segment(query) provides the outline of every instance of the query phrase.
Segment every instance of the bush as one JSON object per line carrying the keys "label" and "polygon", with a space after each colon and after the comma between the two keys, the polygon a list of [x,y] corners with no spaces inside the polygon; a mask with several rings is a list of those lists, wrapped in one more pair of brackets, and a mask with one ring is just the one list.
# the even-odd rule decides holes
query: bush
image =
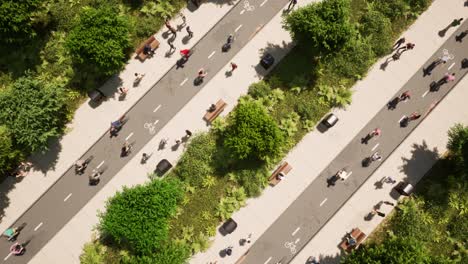
{"label": "bush", "polygon": [[19,146],[29,152],[46,149],[48,140],[60,135],[62,127],[66,120],[65,117],[67,115],[64,89],[62,85],[52,82],[46,84],[31,77],[22,77],[17,80],[10,89],[0,92],[0,123],[5,124],[8,128],[14,140],[14,144]]}
{"label": "bush", "polygon": [[34,23],[33,17],[36,10],[43,0],[2,0],[0,7],[0,44],[25,44],[22,42],[30,40],[37,35],[33,27]]}
{"label": "bush", "polygon": [[19,161],[21,154],[18,150],[14,149],[11,134],[8,130],[6,126],[0,126],[0,175],[6,175],[11,172]]}
{"label": "bush", "polygon": [[239,160],[252,159],[259,159],[264,160],[269,156],[274,156],[279,153],[281,145],[284,140],[284,136],[278,127],[277,123],[268,114],[264,107],[257,102],[251,101],[241,101],[233,112],[230,118],[228,127],[226,128],[224,145],[230,152],[232,157]]}
{"label": "bush", "polygon": [[193,136],[189,145],[179,161],[174,171],[174,172],[181,180],[195,186],[202,187],[204,178],[208,176],[212,176],[214,173],[213,159],[215,159],[216,143],[213,137],[206,133]]}
{"label": "bush", "polygon": [[217,214],[223,221],[231,217],[234,212],[238,210],[242,207],[245,206],[245,201],[247,197],[245,192],[243,188],[242,187],[238,188],[226,189],[226,197],[221,198],[218,208]]}
{"label": "bush", "polygon": [[381,56],[391,51],[392,45],[392,31],[391,22],[389,18],[388,18],[380,12],[371,8],[361,17],[360,22],[359,28],[362,35],[369,38],[372,49],[377,56]]}
{"label": "bush", "polygon": [[369,68],[372,64],[374,60],[374,54],[372,50],[372,46],[369,44],[368,40],[362,40],[357,39],[350,41],[342,51],[332,56],[327,56],[325,64],[326,72],[325,78],[328,78],[328,76],[338,76],[344,78],[348,78],[356,80],[361,79],[367,72]]}
{"label": "bush", "polygon": [[405,2],[407,0],[387,0],[383,1],[379,0],[370,0],[374,9],[381,12],[393,22],[399,19],[404,18],[409,14],[410,10],[410,9],[409,5]]}
{"label": "bush", "polygon": [[263,80],[258,82],[250,84],[248,91],[248,94],[252,96],[253,98],[258,99],[263,98],[269,95],[270,94],[272,89],[271,88],[269,84]]}
{"label": "bush", "polygon": [[243,187],[248,197],[256,197],[260,195],[263,189],[267,186],[267,182],[268,172],[264,167],[253,169],[245,169],[234,172],[233,175],[236,181],[239,185]]}
{"label": "bush", "polygon": [[285,27],[291,34],[293,39],[305,45],[310,45],[315,48],[320,53],[325,53],[336,52],[346,45],[347,41],[354,36],[352,24],[349,22],[350,14],[350,5],[349,0],[326,0],[308,5],[293,12],[285,18],[284,23]]}
{"label": "bush", "polygon": [[421,13],[427,9],[432,2],[432,0],[406,0],[407,3],[410,7],[413,12],[417,13]]}
{"label": "bush", "polygon": [[129,247],[136,255],[151,255],[152,253],[162,249],[162,245],[168,239],[168,218],[174,215],[176,211],[178,203],[182,200],[183,194],[183,190],[179,181],[174,178],[170,179],[166,178],[162,180],[153,181],[148,184],[129,188],[125,187],[107,202],[106,207],[106,213],[100,216],[100,228],[103,233],[111,238],[122,247]]}
{"label": "bush", "polygon": [[163,245],[159,251],[150,255],[140,256],[135,256],[129,259],[130,260],[123,261],[123,264],[181,264],[186,262],[190,255],[190,251],[188,247],[184,245],[176,243],[171,243],[167,245]]}
{"label": "bush", "polygon": [[105,6],[99,9],[87,7],[83,9],[78,20],[69,34],[66,44],[74,60],[79,66],[92,72],[94,70],[101,74],[107,75],[111,75],[121,70],[125,64],[127,58],[126,53],[130,47],[130,24],[127,17],[119,15],[118,11],[114,8]]}

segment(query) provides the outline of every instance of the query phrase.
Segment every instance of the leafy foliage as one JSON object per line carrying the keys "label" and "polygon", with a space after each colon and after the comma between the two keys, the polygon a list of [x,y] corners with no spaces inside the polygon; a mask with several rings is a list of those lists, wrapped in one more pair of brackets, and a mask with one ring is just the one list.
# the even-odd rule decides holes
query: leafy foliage
{"label": "leafy foliage", "polygon": [[331,86],[323,84],[317,86],[318,92],[319,97],[320,95],[320,100],[325,104],[332,105],[330,106],[337,107],[341,107],[343,108],[351,103],[352,95],[352,94],[351,90],[344,87],[343,85],[331,87]]}
{"label": "leafy foliage", "polygon": [[260,159],[264,160],[267,156],[273,156],[279,153],[280,147],[284,137],[274,120],[268,115],[264,107],[258,103],[247,99],[246,101],[240,102],[232,114],[231,119],[225,133],[225,139],[224,144],[230,152],[232,157],[240,160],[249,159]]}
{"label": "leafy foliage", "polygon": [[309,45],[317,49],[319,53],[325,53],[336,52],[340,50],[354,34],[351,23],[349,22],[350,10],[349,0],[325,0],[323,1],[311,4],[303,8],[298,9],[285,18],[284,22],[285,26],[290,32],[292,36],[296,41]]}
{"label": "leafy foliage", "polygon": [[384,55],[391,51],[392,41],[392,30],[391,23],[390,19],[378,11],[373,9],[371,4],[371,7],[361,18],[359,22],[359,28],[361,35],[370,39],[370,44],[375,55],[380,56]]}
{"label": "leafy foliage", "polygon": [[371,244],[354,251],[343,259],[340,263],[345,264],[379,263],[394,264],[412,264],[419,263],[417,264],[431,263],[430,258],[427,251],[421,243],[414,239],[398,238],[387,239],[381,244]]}
{"label": "leafy foliage", "polygon": [[83,8],[82,12],[77,22],[69,34],[66,44],[75,62],[82,67],[88,66],[90,73],[94,70],[106,75],[114,74],[123,68],[127,57],[126,52],[130,47],[130,32],[131,26],[127,17],[118,14],[117,9],[105,6],[98,9],[89,7]]}
{"label": "leafy foliage", "polygon": [[21,157],[21,153],[13,148],[12,135],[8,130],[6,126],[0,126],[0,175],[6,175],[13,170],[17,162],[19,162],[19,158]]}
{"label": "leafy foliage", "polygon": [[406,18],[409,13],[410,13],[410,7],[406,2],[406,0],[388,0],[384,1],[376,0],[369,0],[375,9],[376,10],[381,12],[393,22],[397,20],[397,19]]}
{"label": "leafy foliage", "polygon": [[185,263],[190,256],[190,252],[189,248],[185,245],[180,243],[171,243],[167,244],[164,244],[158,252],[148,255],[140,256],[136,256],[126,261],[123,261],[123,264],[178,264]]}
{"label": "leafy foliage", "polygon": [[52,138],[57,137],[60,133],[65,120],[66,109],[63,85],[55,82],[45,83],[31,77],[22,77],[15,82],[10,89],[0,92],[0,123],[5,124],[8,128],[12,135],[15,143],[28,151],[44,150],[47,145],[47,141]]}
{"label": "leafy foliage", "polygon": [[239,188],[227,189],[226,192],[226,197],[221,198],[221,200],[219,204],[217,213],[219,217],[223,220],[225,220],[231,217],[234,212],[238,210],[245,205],[245,201],[247,197],[243,188],[241,187]]}
{"label": "leafy foliage", "polygon": [[267,96],[271,93],[271,89],[272,90],[270,86],[266,81],[263,80],[255,83],[252,83],[249,87],[248,94],[254,98],[257,99],[263,98]]}
{"label": "leafy foliage", "polygon": [[0,4],[0,44],[22,44],[22,42],[28,41],[37,35],[34,29],[34,19],[33,21],[34,14],[38,7],[44,0],[23,0],[19,1],[15,0],[2,0]]}
{"label": "leafy foliage", "polygon": [[234,178],[239,185],[243,187],[248,197],[256,197],[260,195],[262,191],[267,185],[268,170],[264,166],[259,168],[251,169],[244,169],[234,172],[229,176]]}
{"label": "leafy foliage", "polygon": [[165,179],[158,181],[153,181],[146,185],[141,185],[131,188],[124,187],[123,191],[119,192],[107,202],[105,214],[101,215],[100,228],[103,233],[110,237],[119,245],[129,248],[138,255],[149,255],[153,252],[161,250],[161,245],[167,240],[168,234],[168,218],[176,212],[176,208],[183,195],[183,191],[178,179]]}

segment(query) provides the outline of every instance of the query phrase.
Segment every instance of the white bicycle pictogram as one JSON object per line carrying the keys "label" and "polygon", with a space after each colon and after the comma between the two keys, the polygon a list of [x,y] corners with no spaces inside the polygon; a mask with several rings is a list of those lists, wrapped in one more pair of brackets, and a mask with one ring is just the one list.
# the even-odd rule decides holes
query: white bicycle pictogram
{"label": "white bicycle pictogram", "polygon": [[144,126],[144,128],[149,130],[149,133],[153,135],[153,133],[154,135],[156,131],[156,127],[154,123],[145,123]]}
{"label": "white bicycle pictogram", "polygon": [[447,49],[443,49],[443,57],[447,57],[448,59],[452,60],[454,59],[454,55],[450,53],[449,53]]}
{"label": "white bicycle pictogram", "polygon": [[289,248],[292,254],[295,254],[297,252],[296,248],[296,244],[292,242],[285,242],[284,246],[287,248]]}
{"label": "white bicycle pictogram", "polygon": [[248,11],[252,11],[256,8],[254,6],[250,4],[248,0],[244,0],[244,9]]}

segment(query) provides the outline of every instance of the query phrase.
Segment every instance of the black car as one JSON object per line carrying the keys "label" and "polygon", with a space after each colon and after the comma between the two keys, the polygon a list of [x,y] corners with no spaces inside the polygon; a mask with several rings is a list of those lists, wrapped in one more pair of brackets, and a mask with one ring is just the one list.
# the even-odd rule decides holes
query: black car
{"label": "black car", "polygon": [[262,57],[262,58],[260,62],[260,66],[261,65],[266,69],[268,69],[274,64],[275,60],[273,56],[271,54],[267,53]]}
{"label": "black car", "polygon": [[103,92],[102,93],[99,89],[95,89],[91,91],[88,94],[91,100],[92,101],[99,104],[99,102],[100,104],[105,97],[106,97]]}
{"label": "black car", "polygon": [[337,116],[333,114],[329,114],[322,122],[322,124],[326,126],[328,128],[330,128],[334,126],[338,121],[339,120]]}
{"label": "black car", "polygon": [[224,236],[228,234],[230,234],[235,231],[237,227],[237,223],[231,218],[229,218],[219,229],[220,233]]}
{"label": "black car", "polygon": [[167,159],[163,159],[158,163],[154,172],[159,176],[161,176],[163,175],[173,167],[172,165]]}

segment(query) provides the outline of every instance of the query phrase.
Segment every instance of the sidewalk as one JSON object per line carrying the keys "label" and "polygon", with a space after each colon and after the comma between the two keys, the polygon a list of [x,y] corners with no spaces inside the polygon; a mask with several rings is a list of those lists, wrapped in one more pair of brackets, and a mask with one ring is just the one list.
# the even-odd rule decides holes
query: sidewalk
{"label": "sidewalk", "polygon": [[[231,235],[223,238],[217,235],[211,248],[206,252],[195,256],[190,263],[204,263],[216,260],[220,263],[233,263],[244,252],[235,247],[233,256],[220,262],[218,255],[219,250],[231,244],[236,246],[238,240],[253,231],[254,235],[253,240],[261,234],[313,179],[308,177],[318,174],[346,144],[408,79],[443,42],[449,35],[442,39],[437,36],[437,31],[451,21],[455,14],[462,16],[462,9],[454,4],[444,10],[440,7],[443,0],[437,0],[434,4],[405,35],[406,39],[417,44],[415,51],[405,54],[398,63],[390,64],[385,72],[379,71],[378,66],[369,73],[369,77],[357,84],[352,104],[347,111],[337,111],[341,120],[336,127],[325,134],[314,132],[306,136],[300,144],[288,155],[288,159],[294,168],[287,180],[274,188],[267,188],[261,198],[248,200],[248,205],[233,216],[240,225],[237,231]],[[248,85],[260,79],[261,75],[254,70],[261,55],[260,50],[269,45],[275,47],[273,53],[276,58],[283,56],[291,47],[289,34],[282,29],[280,13],[272,21],[263,28],[241,52],[233,59],[239,66],[233,76],[226,79],[223,69],[162,129],[160,133],[101,190],[43,249],[30,263],[79,263],[79,258],[83,244],[90,240],[92,227],[99,221],[96,215],[97,210],[103,210],[105,201],[124,185],[129,186],[147,181],[146,174],[154,169],[155,164],[163,157],[174,163],[184,150],[170,151],[170,146],[164,151],[156,151],[159,140],[163,137],[176,138],[184,135],[184,131],[189,126],[193,132],[209,130],[202,118],[207,106],[220,98],[228,102],[224,115],[234,108],[239,96],[246,93]],[[73,124],[78,128],[67,135],[82,129],[81,139],[87,134],[89,142],[94,142],[96,130],[86,131],[90,127],[101,129],[102,133],[108,128],[108,119],[119,115],[116,109],[129,108],[143,93],[142,88],[154,83],[165,71],[157,68],[158,72],[151,76],[147,75],[139,88],[132,88],[126,102],[106,102],[100,108],[110,103],[116,107],[105,113],[96,114],[84,106],[76,116],[89,112],[84,116],[80,125],[77,119]],[[71,137],[68,146],[70,153],[56,164],[64,163],[64,171],[87,147],[73,145]],[[133,64],[133,60],[121,76],[129,83],[133,82],[133,74],[143,68],[149,69],[146,65]],[[154,153],[146,165],[138,164],[142,152]],[[166,45],[163,41],[158,56],[145,63],[158,61],[164,54]],[[311,145],[316,149],[322,149],[323,153],[310,153]],[[218,7],[206,4],[204,12]],[[172,57],[167,64],[166,71],[176,60]],[[187,20],[193,29],[195,24],[191,25],[191,18],[187,14]],[[77,156],[71,154],[71,148],[77,150]],[[94,115],[96,120],[84,120]],[[202,17],[200,8],[195,14]],[[94,122],[86,127],[83,122]],[[213,18],[213,13],[209,13],[210,22]],[[304,4],[313,1],[300,1]],[[229,7],[222,6],[222,11]],[[65,151],[65,143],[61,143]],[[221,12],[215,12],[218,17]],[[461,0],[455,2],[462,4]]]}
{"label": "sidewalk", "polygon": [[[35,168],[19,182],[9,176],[0,186],[0,192],[2,196],[2,206],[4,213],[0,223],[0,230],[5,230],[45,192],[77,160],[109,129],[110,122],[117,119],[133,105],[174,65],[179,56],[178,51],[170,57],[166,57],[166,53],[169,49],[167,42],[166,30],[164,27],[160,32],[156,33],[156,37],[161,43],[153,58],[149,58],[143,63],[132,57],[123,71],[117,76],[113,77],[100,88],[109,98],[99,106],[95,108],[90,107],[87,100],[76,112],[73,121],[67,126],[68,133],[50,147],[51,150],[44,155],[37,155],[31,158]],[[194,37],[184,46],[182,42],[186,34],[185,27],[178,33],[174,44],[178,49],[191,48],[207,32],[231,9],[232,5],[224,4],[205,3],[193,12],[183,10],[188,24],[194,32]],[[124,87],[129,88],[129,92],[124,101],[118,101],[117,89],[121,82]],[[133,87],[134,73],[142,73],[146,74],[138,87]],[[175,27],[182,22],[181,18],[176,18],[170,23]]]}

